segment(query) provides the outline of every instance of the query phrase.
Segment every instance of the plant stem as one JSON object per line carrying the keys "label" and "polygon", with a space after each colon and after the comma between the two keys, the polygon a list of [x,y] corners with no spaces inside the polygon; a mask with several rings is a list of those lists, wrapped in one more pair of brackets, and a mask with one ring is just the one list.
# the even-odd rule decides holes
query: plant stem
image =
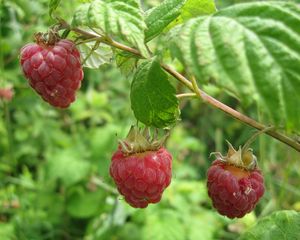
{"label": "plant stem", "polygon": [[[200,89],[197,90],[200,91],[200,97],[203,101],[212,106],[219,109],[224,112],[231,116],[248,125],[259,130],[263,130],[267,128],[268,127],[264,125],[239,112],[234,109],[233,109],[207,94],[203,91]],[[300,152],[300,144],[298,143],[293,139],[283,134],[278,132],[275,130],[271,130],[267,132],[266,133],[266,134],[288,145],[293,148],[299,152]],[[193,86],[193,84],[187,79],[175,70],[168,66],[162,63],[162,67],[169,73],[185,85],[191,90],[194,91]],[[198,93],[197,96],[199,96]]]}
{"label": "plant stem", "polygon": [[139,57],[144,58],[139,51],[133,48],[129,47],[125,45],[115,41],[105,36],[101,36],[94,33],[89,32],[76,28],[71,28],[71,30],[82,35],[85,39],[92,39],[95,41],[99,41],[106,44],[111,46],[131,53]]}
{"label": "plant stem", "polygon": [[[161,62],[161,67],[167,72],[171,75],[178,80],[188,88],[206,103],[220,110],[234,118],[258,130],[263,130],[267,128],[264,124],[260,123],[253,119],[241,113],[221,102],[206,93],[197,87],[197,89],[194,89],[194,84],[174,69],[167,65]],[[119,49],[133,54],[141,58],[144,58],[140,52],[136,49],[132,48],[121,43],[115,41],[105,36],[102,36],[92,33],[76,28],[71,28],[71,30],[82,35],[85,39],[94,38],[98,41]],[[300,152],[300,145],[297,141],[273,129],[264,133],[284,143],[299,152]],[[67,27],[65,22],[62,26]]]}
{"label": "plant stem", "polygon": [[182,94],[178,94],[175,96],[179,99],[186,98],[191,98],[196,97],[198,96],[194,93],[184,93]]}
{"label": "plant stem", "polygon": [[194,91],[199,98],[201,98],[201,92],[197,84],[196,78],[193,76],[192,75],[191,80]]}
{"label": "plant stem", "polygon": [[162,63],[161,66],[161,67],[171,75],[178,80],[187,87],[193,92],[194,92],[194,89],[192,83],[182,75],[175,70],[171,68],[171,67],[167,65]]}
{"label": "plant stem", "polygon": [[119,195],[118,191],[114,188],[104,182],[98,178],[97,177],[93,177],[91,180],[91,182],[100,187],[106,191],[111,193],[115,195]]}

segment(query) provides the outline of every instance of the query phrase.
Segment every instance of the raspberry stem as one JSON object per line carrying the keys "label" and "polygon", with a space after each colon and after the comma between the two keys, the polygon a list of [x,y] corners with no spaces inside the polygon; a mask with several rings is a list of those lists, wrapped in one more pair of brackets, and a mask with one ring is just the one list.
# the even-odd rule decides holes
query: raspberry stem
{"label": "raspberry stem", "polygon": [[200,98],[202,98],[201,94],[201,90],[200,92],[198,85],[197,84],[196,78],[193,76],[192,75],[191,80],[193,88],[194,91],[196,95]]}
{"label": "raspberry stem", "polygon": [[[220,110],[234,118],[256,129],[261,131],[287,145],[299,152],[300,152],[300,143],[293,139],[273,129],[268,129],[268,131],[262,131],[267,128],[267,126],[243,114],[221,102],[209,95],[199,88],[194,89],[193,83],[181,74],[169,66],[161,62],[161,67],[167,72],[179,81],[196,94],[198,98],[215,108]],[[121,43],[117,42],[110,38],[105,36],[101,36],[93,33],[87,32],[78,28],[73,28],[67,23],[63,20],[60,20],[61,24],[60,29],[69,29],[74,32],[78,33],[86,39],[95,38],[96,41],[99,41],[108,45],[135,55],[143,59],[145,58],[138,50],[125,45]]]}
{"label": "raspberry stem", "polygon": [[194,93],[185,93],[181,94],[177,94],[176,96],[178,99],[189,98],[187,97],[192,98],[196,97],[198,96]]}

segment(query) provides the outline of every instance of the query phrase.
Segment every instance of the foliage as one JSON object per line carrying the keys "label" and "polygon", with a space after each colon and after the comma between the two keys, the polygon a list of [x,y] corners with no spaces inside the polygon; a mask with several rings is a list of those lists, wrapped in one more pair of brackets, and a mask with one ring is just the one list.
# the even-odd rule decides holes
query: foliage
{"label": "foliage", "polygon": [[[213,209],[206,193],[205,172],[211,161],[209,153],[216,150],[225,153],[224,139],[229,139],[236,146],[243,144],[253,131],[199,101],[176,100],[175,93],[184,91],[182,84],[176,83],[158,64],[163,61],[182,71],[187,76],[194,75],[205,91],[233,108],[267,124],[273,121],[293,133],[299,132],[299,58],[299,8],[293,3],[268,2],[250,3],[224,8],[231,4],[245,1],[216,1],[217,11],[213,0],[175,0],[119,1],[115,0],[47,1],[3,0],[0,13],[1,28],[0,49],[0,88],[12,86],[15,93],[12,102],[0,101],[0,210],[0,237],[5,240],[83,239],[87,240],[108,239],[128,239],[132,240],[163,239],[245,239],[269,237],[273,239],[299,238],[299,213],[291,210],[299,211],[299,155],[287,147],[264,136],[253,146],[266,179],[266,194],[254,212],[242,219],[230,220],[217,214]],[[135,56],[97,42],[87,42],[72,32],[67,37],[78,41],[85,65],[85,79],[76,101],[68,110],[57,110],[42,102],[28,86],[18,66],[19,49],[26,43],[32,41],[33,32],[47,31],[49,26],[57,21],[57,16],[92,34],[102,34],[107,40],[112,39],[137,49],[146,57],[153,54],[157,57],[150,60],[140,60]],[[121,197],[115,195],[113,185],[108,173],[111,154],[117,149],[117,140],[124,137],[130,125],[136,122],[135,116],[141,122],[158,127],[169,127],[177,124],[166,143],[169,151],[173,153],[173,180],[159,204],[140,210],[130,208]],[[177,59],[171,59],[169,49]]]}
{"label": "foliage", "polygon": [[50,0],[49,3],[49,15],[52,16],[52,13],[56,10],[59,5],[61,0]]}
{"label": "foliage", "polygon": [[215,11],[215,6],[213,1],[209,0],[174,0],[166,0],[156,7],[152,8],[146,13],[147,15],[145,21],[147,25],[147,29],[145,35],[145,41],[147,42],[149,41],[158,35],[167,27],[172,27],[185,21],[195,16],[204,15],[212,13]]}
{"label": "foliage", "polygon": [[83,43],[78,46],[78,50],[82,53],[81,56],[83,60],[83,66],[88,68],[95,69],[99,68],[102,65],[110,62],[112,58],[113,54],[111,49],[107,46],[103,46],[99,47],[101,43],[98,42],[94,43]]}
{"label": "foliage", "polygon": [[[178,100],[175,96],[176,89],[170,84],[168,80],[168,76],[161,68],[159,64],[156,60],[152,60],[143,63],[138,68],[132,81],[131,90],[131,105],[134,112],[136,118],[140,121],[146,125],[150,126],[154,126],[158,128],[162,128],[176,123],[178,116]],[[160,96],[159,98],[156,96]]]}
{"label": "foliage", "polygon": [[73,23],[74,26],[86,26],[98,29],[102,32],[118,36],[122,36],[124,38],[130,43],[138,47],[138,48],[142,53],[143,55],[148,56],[147,50],[144,44],[144,30],[146,29],[146,25],[144,21],[142,12],[139,8],[139,4],[137,0],[120,1],[112,0],[98,0],[81,6],[77,11],[74,16]]}
{"label": "foliage", "polygon": [[255,227],[250,228],[247,232],[242,235],[240,239],[245,239],[249,240],[254,239],[296,239],[299,237],[300,227],[299,220],[300,222],[300,214],[294,211],[279,211],[274,213],[267,217],[260,219]]}
{"label": "foliage", "polygon": [[[296,96],[300,89],[299,73],[297,69],[300,63],[300,59],[296,52],[300,49],[300,33],[297,28],[300,24],[299,9],[296,5],[289,3],[267,3],[261,2],[238,5],[222,10],[210,17],[193,18],[171,32],[171,49],[175,56],[181,60],[189,72],[194,74],[202,83],[213,82],[232,93],[245,104],[249,104],[254,100],[258,102],[272,118],[276,124],[285,126],[290,130],[297,130],[300,114],[296,105],[300,100]],[[181,44],[185,42],[190,44]]]}

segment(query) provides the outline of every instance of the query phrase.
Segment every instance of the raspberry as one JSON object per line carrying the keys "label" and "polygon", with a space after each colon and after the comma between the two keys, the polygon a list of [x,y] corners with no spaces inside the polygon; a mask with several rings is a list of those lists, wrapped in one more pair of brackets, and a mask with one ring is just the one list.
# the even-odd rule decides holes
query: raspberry
{"label": "raspberry", "polygon": [[[127,203],[136,208],[146,208],[149,203],[158,203],[161,199],[163,192],[169,185],[171,181],[172,156],[165,148],[160,146],[160,144],[153,147],[149,142],[145,145],[145,139],[136,129],[132,128],[126,140],[123,141],[119,146],[118,150],[113,154],[110,169],[110,174],[117,186],[119,192],[124,196]],[[130,135],[135,135],[134,145],[129,144]],[[134,146],[132,149],[128,150],[128,145]],[[138,141],[144,138],[141,142]],[[137,148],[140,151],[136,152]]]}
{"label": "raspberry", "polygon": [[11,101],[13,97],[14,94],[12,89],[10,88],[0,88],[0,99],[5,99],[3,100]]}
{"label": "raspberry", "polygon": [[264,195],[264,179],[256,164],[253,165],[253,162],[248,162],[245,165],[245,159],[248,160],[251,155],[254,162],[256,159],[250,150],[244,152],[240,149],[236,152],[230,144],[230,149],[226,157],[220,156],[213,162],[211,167],[207,170],[207,178],[208,196],[212,199],[213,205],[218,211],[221,214],[231,218],[240,218],[254,209],[259,200]]}
{"label": "raspberry", "polygon": [[37,37],[37,43],[31,43],[26,45],[21,49],[20,58],[20,62],[24,73],[29,82],[30,86],[47,102],[56,107],[63,108],[67,108],[75,99],[76,90],[80,88],[83,77],[83,72],[80,61],[80,54],[72,41],[66,39],[56,40],[53,44],[49,44]]}

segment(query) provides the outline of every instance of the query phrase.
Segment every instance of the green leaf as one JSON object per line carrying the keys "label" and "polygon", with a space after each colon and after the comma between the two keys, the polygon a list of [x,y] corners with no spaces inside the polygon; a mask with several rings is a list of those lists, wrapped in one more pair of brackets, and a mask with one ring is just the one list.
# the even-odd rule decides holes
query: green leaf
{"label": "green leaf", "polygon": [[35,207],[38,209],[48,209],[50,205],[51,206],[51,210],[47,215],[47,219],[52,222],[57,224],[61,224],[63,220],[62,219],[65,209],[65,200],[64,195],[58,193],[54,195],[53,189],[49,188],[46,187],[44,190],[44,188],[40,191],[36,193],[36,202]]}
{"label": "green leaf", "polygon": [[202,84],[210,82],[214,82],[239,98],[246,106],[254,100],[261,105],[277,125],[285,125],[288,130],[299,128],[300,110],[298,106],[300,99],[300,27],[300,10],[298,6],[292,3],[274,2],[259,2],[241,4],[225,9],[212,16],[192,19],[184,24],[173,29],[170,33],[170,47],[173,55],[177,57],[186,67],[189,72],[195,75]]}
{"label": "green leaf", "polygon": [[116,0],[94,0],[92,3],[83,5],[78,8],[74,15],[72,25],[75,26],[89,27],[99,29],[103,34],[108,35],[112,35],[120,38],[126,41],[139,49],[143,56],[147,56],[149,55],[144,43],[144,39],[145,37],[144,33],[146,26],[144,19],[143,13],[140,8],[137,0],[120,1]]}
{"label": "green leaf", "polygon": [[99,214],[105,202],[105,195],[104,193],[99,191],[95,192],[89,192],[85,190],[81,187],[77,187],[74,189],[72,189],[70,194],[68,195],[67,200],[67,211],[72,217],[79,218],[89,218]]}
{"label": "green leaf", "polygon": [[146,219],[146,223],[143,229],[143,240],[154,240],[152,239],[159,240],[185,240],[185,232],[183,226],[183,225],[180,220],[180,216],[177,212],[170,210],[166,209],[162,209],[154,214],[148,214]]}
{"label": "green leaf", "polygon": [[79,151],[75,149],[70,149],[57,152],[53,154],[49,154],[48,158],[47,167],[47,171],[48,179],[53,181],[54,180],[60,180],[67,187],[81,180],[86,177],[90,170],[90,166],[89,162],[85,161],[82,155]]}
{"label": "green leaf", "polygon": [[283,211],[279,211],[272,214],[259,220],[256,225],[251,228],[242,235],[239,239],[242,240],[255,240],[259,239],[270,240],[284,240],[282,239],[296,240],[300,238],[300,213],[290,210]]}
{"label": "green leaf", "polygon": [[182,12],[180,16],[180,20],[181,18],[183,22],[191,18],[203,15],[208,15],[216,12],[217,8],[216,10],[215,2],[212,0],[187,0],[182,10]]}
{"label": "green leaf", "polygon": [[150,10],[147,14],[145,21],[147,25],[147,29],[145,33],[146,41],[147,42],[149,41],[161,33],[165,27],[166,27],[174,20],[180,15],[181,9],[185,1],[186,0],[165,0],[165,1],[156,7]]}
{"label": "green leaf", "polygon": [[145,33],[146,39],[145,41],[148,42],[149,41],[161,33],[165,28],[169,29],[193,17],[205,15],[214,13],[216,10],[216,8],[213,0],[166,0],[156,7],[150,10],[147,14],[145,21],[147,25],[147,29]]}
{"label": "green leaf", "polygon": [[122,225],[118,233],[117,234],[119,238],[117,239],[124,239],[137,240],[141,240],[141,229],[139,225],[129,222],[123,225]]}
{"label": "green leaf", "polygon": [[49,8],[49,15],[51,18],[53,13],[59,5],[61,0],[50,0],[48,8]]}
{"label": "green leaf", "polygon": [[89,11],[90,5],[89,3],[84,3],[86,4],[80,4],[78,8],[76,10],[73,16],[72,23],[71,25],[74,26],[89,26],[88,9]]}
{"label": "green leaf", "polygon": [[10,240],[17,239],[15,238],[14,229],[14,225],[11,223],[0,223],[0,237],[1,235],[2,239]]}
{"label": "green leaf", "polygon": [[125,54],[121,53],[117,54],[116,55],[116,63],[118,68],[120,69],[121,73],[127,77],[134,72],[134,71],[137,66],[138,59],[132,56],[126,56]]}
{"label": "green leaf", "polygon": [[182,7],[180,16],[174,21],[171,23],[169,27],[173,27],[176,25],[183,23],[192,18],[194,18],[200,16],[209,15],[215,13],[217,9],[216,10],[215,2],[212,0],[186,0],[184,6]]}
{"label": "green leaf", "polygon": [[111,49],[108,45],[102,44],[99,45],[96,41],[96,43],[89,42],[87,43],[79,44],[78,47],[77,47],[81,54],[82,61],[85,60],[83,66],[86,67],[90,68],[95,69],[99,68],[102,64],[110,63],[113,55],[113,53]]}
{"label": "green leaf", "polygon": [[131,107],[134,112],[136,118],[143,123],[149,126],[153,126],[158,128],[162,128],[174,124],[177,120],[179,114],[178,105],[178,100],[175,95],[175,88],[170,84],[168,80],[168,76],[161,68],[159,63],[155,60],[150,60],[144,62],[139,66],[132,82],[130,95],[131,99]]}
{"label": "green leaf", "polygon": [[211,240],[215,240],[217,235],[220,230],[219,229],[223,227],[220,223],[217,214],[211,211],[195,211],[195,210],[185,218],[185,222],[187,227],[188,236],[188,240],[196,240],[200,239]]}
{"label": "green leaf", "polygon": [[[124,126],[120,125],[121,124],[117,125],[110,123],[108,125],[102,128],[96,128],[92,129],[88,134],[89,134],[90,141],[89,150],[91,154],[90,159],[93,161],[95,161],[98,169],[98,173],[101,177],[105,179],[110,179],[108,170],[111,162],[111,154],[118,146],[118,141],[117,132],[121,136],[124,131],[125,136],[127,130]],[[99,159],[102,161],[99,163]]]}

